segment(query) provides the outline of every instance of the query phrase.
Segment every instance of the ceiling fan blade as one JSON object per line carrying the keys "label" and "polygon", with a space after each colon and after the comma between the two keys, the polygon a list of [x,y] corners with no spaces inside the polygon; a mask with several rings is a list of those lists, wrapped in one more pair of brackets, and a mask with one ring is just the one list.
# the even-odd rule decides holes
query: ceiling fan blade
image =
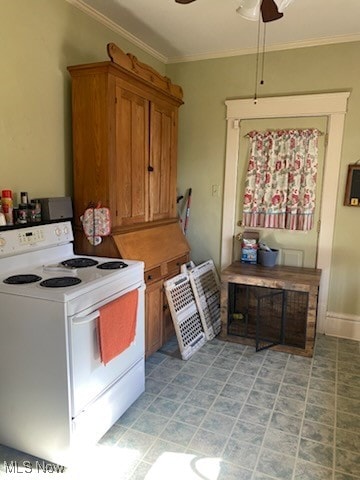
{"label": "ceiling fan blade", "polygon": [[261,7],[261,11],[263,22],[270,22],[279,19],[283,17],[283,13],[280,13],[274,0],[262,0]]}
{"label": "ceiling fan blade", "polygon": [[188,4],[193,2],[194,1],[196,0],[175,0],[176,3],[183,4]]}

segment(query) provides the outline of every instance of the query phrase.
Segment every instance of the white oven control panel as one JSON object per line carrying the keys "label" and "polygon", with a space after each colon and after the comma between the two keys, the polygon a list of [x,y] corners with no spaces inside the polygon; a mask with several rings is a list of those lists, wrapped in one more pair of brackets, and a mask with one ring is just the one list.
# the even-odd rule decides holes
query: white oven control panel
{"label": "white oven control panel", "polygon": [[40,229],[25,231],[20,231],[18,232],[18,236],[19,244],[22,245],[30,245],[44,241],[45,237],[44,231],[41,227]]}
{"label": "white oven control panel", "polygon": [[58,223],[27,227],[17,229],[7,230],[0,232],[0,258],[18,254],[26,251],[30,251],[72,242],[74,238],[71,223],[67,221]]}

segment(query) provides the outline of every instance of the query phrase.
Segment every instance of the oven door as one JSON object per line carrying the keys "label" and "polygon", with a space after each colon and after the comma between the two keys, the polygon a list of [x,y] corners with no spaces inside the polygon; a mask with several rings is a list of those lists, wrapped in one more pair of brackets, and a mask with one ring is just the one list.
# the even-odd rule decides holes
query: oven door
{"label": "oven door", "polygon": [[[144,286],[142,285],[132,286],[83,311],[68,318],[69,334],[69,353],[72,412],[73,419],[90,404],[104,393],[116,382],[122,377],[140,360],[144,358]],[[135,340],[126,350],[105,365],[101,361],[97,327],[100,308],[135,288],[139,291]]]}

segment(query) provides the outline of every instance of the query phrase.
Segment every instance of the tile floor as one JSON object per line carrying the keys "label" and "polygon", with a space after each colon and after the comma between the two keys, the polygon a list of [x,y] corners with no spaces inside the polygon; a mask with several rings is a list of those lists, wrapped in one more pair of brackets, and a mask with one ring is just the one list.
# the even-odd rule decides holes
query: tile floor
{"label": "tile floor", "polygon": [[[317,337],[314,359],[310,359],[269,350],[255,353],[253,348],[214,339],[186,362],[167,354],[175,349],[174,340],[146,361],[146,391],[106,434],[95,448],[75,466],[56,478],[86,479],[90,478],[145,480],[261,480],[267,479],[300,480],[360,480],[360,343],[321,335]],[[35,460],[16,451],[0,446],[0,478],[29,478],[21,473],[16,477],[5,472],[4,462]]]}

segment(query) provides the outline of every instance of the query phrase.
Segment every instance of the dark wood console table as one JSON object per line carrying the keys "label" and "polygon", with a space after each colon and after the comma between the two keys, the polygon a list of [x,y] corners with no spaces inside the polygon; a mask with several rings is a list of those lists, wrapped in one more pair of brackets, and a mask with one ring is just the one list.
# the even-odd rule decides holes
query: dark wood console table
{"label": "dark wood console table", "polygon": [[225,340],[254,345],[257,350],[270,347],[280,351],[312,357],[313,353],[316,329],[317,307],[321,270],[317,269],[282,266],[266,267],[235,262],[222,271],[221,278],[222,283],[221,292],[221,309],[222,329],[219,337]]}

